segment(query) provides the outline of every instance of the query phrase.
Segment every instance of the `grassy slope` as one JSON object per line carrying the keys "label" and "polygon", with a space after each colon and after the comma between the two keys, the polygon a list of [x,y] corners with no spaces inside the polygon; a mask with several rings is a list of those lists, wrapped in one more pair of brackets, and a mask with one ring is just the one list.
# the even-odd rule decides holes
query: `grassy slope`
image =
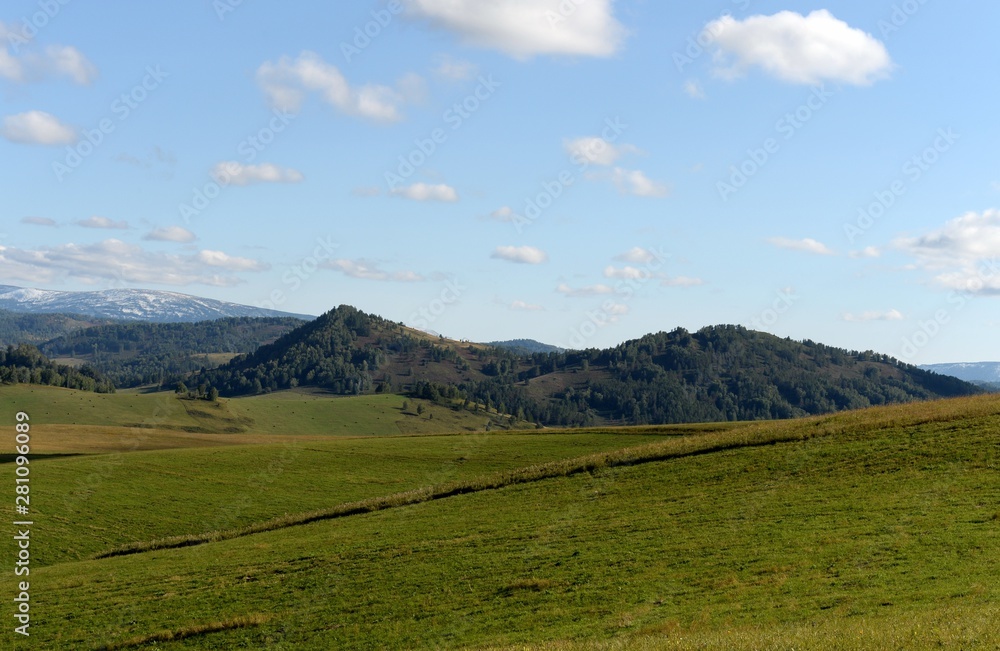
{"label": "grassy slope", "polygon": [[[73,453],[109,453],[141,450],[284,441],[290,437],[360,436],[482,431],[497,415],[453,410],[443,406],[393,395],[375,395],[344,397],[292,391],[212,403],[177,399],[172,393],[151,393],[123,392],[110,395],[31,385],[0,386],[0,415],[9,413],[9,419],[0,425],[0,432],[12,430],[14,413],[22,410],[29,414],[36,432],[32,450],[38,454]],[[424,414],[416,415],[417,403],[424,405]],[[410,405],[406,412],[401,409],[405,399]]]}
{"label": "grassy slope", "polygon": [[[1000,402],[990,397],[875,410],[798,422],[753,426],[758,433],[798,430],[806,440],[703,454],[540,481],[194,547],[41,568],[32,573],[39,642],[72,649],[171,631],[156,648],[228,649],[237,647],[374,649],[520,645],[553,640],[557,649],[607,648],[585,640],[622,639],[615,648],[824,648],[849,648],[936,648],[939,642],[967,648],[996,648],[994,625],[1000,599],[995,578],[1000,572],[1000,479],[997,473]],[[58,462],[38,463],[38,473]]]}
{"label": "grassy slope", "polygon": [[[660,439],[650,435],[614,435],[590,433],[532,434],[469,435],[367,439],[312,440],[303,442],[293,438],[283,444],[172,450],[40,460],[33,462],[32,497],[39,535],[48,541],[36,551],[35,560],[42,565],[81,559],[128,542],[243,526],[261,520],[506,469]],[[1,472],[5,478],[13,472],[9,463]]]}

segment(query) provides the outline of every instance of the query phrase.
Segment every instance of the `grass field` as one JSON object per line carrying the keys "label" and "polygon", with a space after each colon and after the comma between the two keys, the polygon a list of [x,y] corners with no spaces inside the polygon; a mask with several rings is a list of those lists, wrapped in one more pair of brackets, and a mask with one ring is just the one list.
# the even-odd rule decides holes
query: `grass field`
{"label": "grass field", "polygon": [[[998,648],[1000,605],[1000,400],[984,397],[883,408],[814,419],[734,426],[324,439],[312,431],[279,443],[145,452],[111,455],[42,459],[31,464],[37,507],[32,575],[33,639],[13,648],[326,649],[432,648],[593,650],[614,649],[823,649]],[[190,546],[94,560],[107,546],[131,540],[244,526],[250,522],[433,486],[465,487],[416,503],[388,501],[384,509],[296,525],[294,517],[268,531]],[[252,409],[302,398],[274,395],[234,417],[258,419]],[[12,591],[10,554],[0,564],[5,592]],[[3,483],[13,483],[10,463],[0,466]]]}

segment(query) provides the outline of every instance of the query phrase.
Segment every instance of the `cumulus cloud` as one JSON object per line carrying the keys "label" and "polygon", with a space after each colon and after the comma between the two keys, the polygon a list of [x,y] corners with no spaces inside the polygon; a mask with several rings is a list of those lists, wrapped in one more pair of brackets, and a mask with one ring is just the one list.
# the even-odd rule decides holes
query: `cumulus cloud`
{"label": "cumulus cloud", "polygon": [[27,144],[47,145],[51,146],[73,144],[78,138],[76,131],[71,127],[61,122],[51,114],[41,111],[35,110],[5,117],[0,132],[4,138],[14,143]]}
{"label": "cumulus cloud", "polygon": [[265,264],[253,259],[231,256],[221,251],[203,250],[196,254],[197,261],[209,267],[215,267],[233,271],[261,271],[269,268]]}
{"label": "cumulus cloud", "polygon": [[848,253],[848,256],[852,258],[877,258],[881,256],[881,252],[880,249],[874,246],[869,246],[857,251],[852,251]]}
{"label": "cumulus cloud", "polygon": [[90,282],[113,280],[145,284],[178,285],[199,284],[217,286],[232,286],[244,281],[232,272],[256,272],[268,269],[269,265],[259,261],[229,256],[221,252],[205,251],[190,255],[177,255],[149,252],[138,246],[115,239],[110,239],[91,245],[66,244],[30,250],[0,246],[0,275],[6,278],[41,283],[52,283],[68,277]]}
{"label": "cumulus cloud", "polygon": [[661,286],[670,287],[679,287],[684,288],[700,286],[705,284],[705,281],[697,277],[679,276],[672,277],[668,276],[661,280]]}
{"label": "cumulus cloud", "polygon": [[521,300],[515,300],[510,304],[509,308],[514,311],[543,311],[544,307],[540,305],[528,303]]}
{"label": "cumulus cloud", "polygon": [[50,218],[35,216],[26,216],[21,219],[20,222],[26,224],[51,227],[57,225],[56,221]]}
{"label": "cumulus cloud", "polygon": [[114,229],[125,230],[129,228],[128,221],[116,221],[104,216],[92,216],[74,223],[79,226],[87,228],[100,229]]}
{"label": "cumulus cloud", "polygon": [[542,264],[548,260],[548,255],[543,251],[537,248],[530,246],[498,246],[491,255],[491,258],[503,260],[514,263],[529,264]]}
{"label": "cumulus cloud", "polygon": [[781,237],[773,237],[766,240],[771,244],[779,248],[821,255],[832,255],[835,253],[822,243],[814,239],[808,238],[797,240]]}
{"label": "cumulus cloud", "polygon": [[498,50],[518,59],[525,59],[541,54],[607,57],[618,51],[626,35],[626,30],[615,18],[613,12],[613,0],[588,0],[584,2],[568,2],[564,0],[493,0],[487,3],[476,0],[402,0],[408,16],[426,21],[432,26],[456,34],[463,43],[471,46]]}
{"label": "cumulus cloud", "polygon": [[664,184],[650,180],[641,170],[630,170],[619,168],[615,168],[612,179],[619,191],[624,194],[645,197],[663,197],[669,195],[669,187]]}
{"label": "cumulus cloud", "polygon": [[589,163],[607,166],[614,164],[620,157],[630,153],[636,153],[640,150],[634,146],[626,144],[616,145],[597,135],[564,140],[564,149],[575,163]]}
{"label": "cumulus cloud", "polygon": [[736,78],[756,67],[777,78],[791,83],[815,85],[827,81],[866,86],[888,76],[893,66],[891,59],[883,43],[864,31],[850,26],[825,10],[815,10],[806,16],[790,11],[782,11],[773,15],[756,15],[740,20],[727,15],[709,23],[705,28],[716,47],[717,74],[727,78]]}
{"label": "cumulus cloud", "polygon": [[257,165],[245,165],[235,161],[227,161],[216,164],[211,171],[211,176],[222,185],[244,186],[261,183],[299,183],[305,178],[300,171],[291,168],[287,168],[268,163]]}
{"label": "cumulus cloud", "polygon": [[413,75],[408,75],[398,88],[374,84],[352,86],[336,66],[326,62],[317,53],[304,51],[294,59],[284,55],[276,62],[267,61],[258,68],[256,75],[257,83],[272,106],[294,112],[300,109],[308,93],[317,93],[329,105],[346,114],[361,117],[379,122],[394,122],[402,119],[401,107],[414,89],[415,80]]}
{"label": "cumulus cloud", "polygon": [[391,195],[416,201],[427,201],[456,202],[459,198],[457,191],[452,187],[446,184],[428,184],[420,182],[411,185],[393,189],[390,193]]}
{"label": "cumulus cloud", "polygon": [[942,228],[917,237],[903,237],[896,240],[894,246],[917,259],[913,267],[934,273],[934,283],[946,288],[977,294],[1000,295],[1000,269],[997,262],[1000,257],[1000,210],[992,209],[981,213],[971,212],[947,222]]}
{"label": "cumulus cloud", "polygon": [[179,226],[168,226],[170,227],[157,228],[144,236],[143,239],[151,241],[161,241],[181,243],[189,243],[194,241],[197,237],[191,231]]}
{"label": "cumulus cloud", "polygon": [[604,270],[604,277],[609,278],[631,280],[642,280],[651,278],[652,274],[648,270],[627,266],[621,268],[617,268],[613,266],[607,266]]}
{"label": "cumulus cloud", "polygon": [[652,250],[637,246],[624,253],[615,256],[614,260],[636,264],[647,264],[655,260],[664,258],[665,256]]}
{"label": "cumulus cloud", "polygon": [[438,64],[434,71],[439,76],[452,81],[460,81],[472,78],[477,72],[477,66],[469,61],[455,59],[446,55],[438,58]]}
{"label": "cumulus cloud", "polygon": [[556,291],[559,293],[569,297],[586,297],[611,294],[614,293],[614,289],[608,285],[602,284],[597,284],[580,288],[573,288],[563,282],[557,286]]}
{"label": "cumulus cloud", "polygon": [[353,278],[381,281],[412,282],[421,281],[425,279],[422,275],[410,270],[390,272],[382,270],[376,262],[363,259],[335,259],[322,262],[319,267],[335,270]]}
{"label": "cumulus cloud", "polygon": [[895,309],[882,312],[878,311],[868,311],[857,315],[850,313],[846,313],[842,316],[844,321],[853,322],[886,321],[890,321],[903,320],[905,317],[901,312]]}
{"label": "cumulus cloud", "polygon": [[[90,85],[98,76],[97,68],[78,50],[72,46],[52,45],[40,51],[31,48],[20,55],[10,53],[7,47],[0,46],[0,78],[19,83],[25,83],[39,81],[52,77],[67,77],[78,85]],[[9,42],[31,41],[17,31],[10,29],[0,22],[0,39]]]}
{"label": "cumulus cloud", "polygon": [[287,167],[280,167],[267,162],[259,165],[244,165],[235,161],[225,161],[212,168],[212,177],[222,185],[252,185],[258,183],[301,183],[304,177],[300,171]]}

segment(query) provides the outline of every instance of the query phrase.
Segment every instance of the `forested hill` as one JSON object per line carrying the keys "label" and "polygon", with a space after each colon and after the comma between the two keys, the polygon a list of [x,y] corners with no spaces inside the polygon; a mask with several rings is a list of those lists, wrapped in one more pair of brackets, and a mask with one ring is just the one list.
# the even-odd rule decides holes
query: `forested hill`
{"label": "forested hill", "polygon": [[304,323],[299,319],[283,317],[231,317],[216,320],[182,323],[150,323],[120,322],[81,329],[55,338],[39,345],[40,350],[49,357],[65,359],[90,365],[115,382],[119,388],[180,380],[186,373],[219,365],[219,357],[226,361],[236,354],[255,351],[261,344],[272,342]]}
{"label": "forested hill", "polygon": [[682,329],[648,335],[610,349],[520,355],[509,350],[434,337],[343,305],[246,356],[240,356],[224,366],[196,375],[192,381],[217,388],[223,395],[244,395],[304,386],[323,387],[335,393],[410,392],[426,398],[456,400],[473,409],[483,406],[547,425],[572,425],[606,423],[658,423],[785,418],[883,404],[973,394],[979,389],[955,378],[934,374],[876,353],[841,350],[809,341],[799,342],[731,325],[707,327],[692,334]]}
{"label": "forested hill", "polygon": [[37,348],[28,344],[22,344],[18,346],[9,345],[0,349],[0,384],[37,384],[104,393],[114,393],[114,384],[88,365],[78,369],[64,365],[55,364],[39,352]]}

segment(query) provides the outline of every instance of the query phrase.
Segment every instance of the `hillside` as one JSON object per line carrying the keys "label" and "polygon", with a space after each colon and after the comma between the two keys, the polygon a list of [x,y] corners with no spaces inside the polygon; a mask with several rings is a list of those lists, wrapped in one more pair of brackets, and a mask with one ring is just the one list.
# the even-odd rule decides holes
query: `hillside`
{"label": "hillside", "polygon": [[[994,395],[890,407],[809,419],[687,431],[668,427],[336,440],[32,460],[32,478],[49,545],[32,546],[32,640],[14,640],[11,648],[206,649],[232,648],[586,650],[611,649],[992,649],[997,647],[1000,495],[1000,405]],[[14,594],[12,559],[0,560],[4,593]],[[0,464],[6,482],[13,477],[13,464]]]}
{"label": "hillside", "polygon": [[82,329],[99,325],[107,325],[119,322],[112,319],[102,319],[80,315],[66,314],[43,314],[23,313],[0,310],[0,345],[4,346],[25,343],[37,345],[66,334]]}
{"label": "hillside", "polygon": [[876,353],[847,351],[808,341],[796,342],[736,326],[707,327],[693,334],[681,329],[649,335],[610,349],[522,355],[501,348],[471,345],[432,336],[342,305],[251,354],[195,376],[191,381],[217,388],[224,395],[252,395],[302,386],[317,386],[339,394],[406,392],[431,400],[460,400],[473,410],[483,406],[546,425],[637,424],[722,421],[788,418],[879,405],[978,393],[978,388],[957,379],[928,372]]}
{"label": "hillside", "polygon": [[66,363],[89,364],[123,388],[150,384],[171,383],[182,379],[185,374],[204,368],[212,368],[240,353],[254,352],[260,345],[270,343],[302,324],[299,319],[270,317],[232,317],[191,323],[115,323],[80,329],[42,343],[38,348],[46,355]]}
{"label": "hillside", "polygon": [[35,289],[4,285],[0,285],[0,310],[36,314],[67,313],[100,318],[160,322],[191,322],[230,317],[289,317],[307,320],[311,317],[166,291],[152,290],[115,289],[86,292],[78,292]]}

